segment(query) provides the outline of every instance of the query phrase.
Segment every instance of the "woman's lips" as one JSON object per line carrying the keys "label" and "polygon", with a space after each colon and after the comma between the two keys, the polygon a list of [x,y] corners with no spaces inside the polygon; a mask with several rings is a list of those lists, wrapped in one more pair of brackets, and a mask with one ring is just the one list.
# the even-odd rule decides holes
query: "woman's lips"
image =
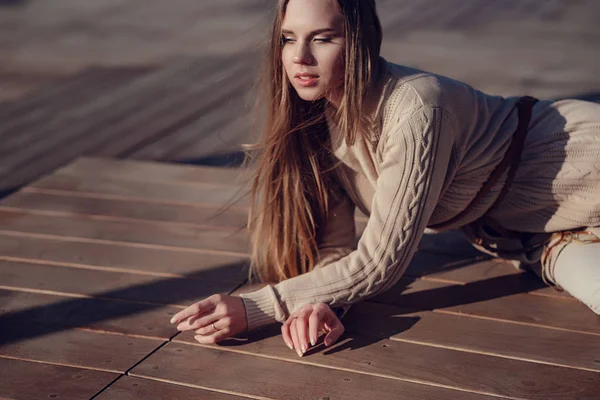
{"label": "woman's lips", "polygon": [[295,80],[298,85],[305,87],[311,87],[316,85],[318,80],[318,75],[304,74],[298,74],[295,76]]}

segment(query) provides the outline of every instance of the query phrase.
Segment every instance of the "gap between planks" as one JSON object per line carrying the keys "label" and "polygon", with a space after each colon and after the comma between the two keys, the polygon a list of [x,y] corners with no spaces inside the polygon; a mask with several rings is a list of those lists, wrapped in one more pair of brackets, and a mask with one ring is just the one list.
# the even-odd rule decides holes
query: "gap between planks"
{"label": "gap between planks", "polygon": [[[92,265],[63,262],[49,261],[16,257],[0,256],[0,261],[19,262],[27,264],[44,265],[96,271],[103,272],[115,272],[133,275],[150,276],[165,278],[185,278],[196,279],[184,274],[176,274],[152,272],[141,270],[118,268],[107,266],[96,266]],[[420,280],[448,284],[465,286],[468,283],[446,279],[439,279],[434,277],[422,276],[418,277],[404,277],[400,278],[412,281],[416,281]],[[0,285],[0,289],[17,290],[56,295],[67,295],[66,293],[48,290],[33,289],[4,286]],[[572,297],[558,296],[554,296],[543,293],[529,292],[527,294],[544,297],[569,301],[579,301]],[[156,305],[164,305],[176,307],[180,307],[180,305],[174,304],[168,304],[137,301],[141,304]],[[90,298],[100,298],[95,296],[75,294],[70,294],[71,297]],[[234,292],[246,284],[246,280],[238,285],[232,292]],[[112,300],[116,299],[106,298]]]}
{"label": "gap between planks", "polygon": [[[471,318],[476,318],[493,320],[503,322],[507,322],[515,324],[524,325],[534,326],[557,330],[574,332],[579,333],[585,333],[600,336],[599,334],[588,332],[584,332],[577,330],[561,328],[556,327],[517,321],[512,321],[503,319],[488,317],[479,316],[470,314],[465,314],[454,312],[442,310],[435,310],[435,312],[458,315],[461,316],[468,316]],[[150,246],[147,245],[143,246],[138,246],[136,247],[151,248],[156,248],[156,245],[152,245]],[[30,234],[21,235],[23,234],[18,234],[15,236],[34,236]],[[92,239],[91,242],[100,242],[96,239]],[[91,241],[87,239],[83,241]],[[120,241],[115,243],[121,243]],[[53,236],[52,234],[48,236]]]}
{"label": "gap between planks", "polygon": [[19,208],[15,206],[2,206],[0,202],[0,211],[33,215],[57,217],[72,217],[77,219],[81,219],[97,221],[126,222],[136,224],[156,225],[168,227],[172,226],[213,229],[228,231],[236,231],[245,229],[245,227],[241,227],[237,228],[229,226],[223,226],[206,224],[188,223],[184,222],[166,221],[151,220],[138,218],[134,218],[110,216],[99,214],[76,213],[74,212],[58,211],[34,209],[29,209]]}
{"label": "gap between planks", "polygon": [[69,242],[104,244],[114,245],[124,247],[130,247],[147,249],[170,250],[198,254],[207,254],[242,257],[247,257],[248,253],[219,250],[199,249],[187,247],[164,245],[139,243],[131,242],[125,242],[102,239],[96,239],[57,235],[33,233],[27,233],[0,229],[0,235],[29,238],[46,239],[58,241]]}
{"label": "gap between planks", "polygon": [[124,374],[119,374],[117,377],[103,388],[99,390],[96,394],[91,397],[90,400],[94,400],[95,399],[114,384],[119,381],[119,380],[125,376]]}
{"label": "gap between planks", "polygon": [[543,361],[527,358],[513,356],[479,350],[467,349],[456,346],[445,345],[408,339],[403,339],[396,337],[390,337],[389,340],[393,341],[410,343],[413,344],[437,348],[458,351],[465,353],[470,353],[513,360],[538,364],[543,365],[547,365],[576,370],[588,371],[589,372],[598,373],[597,369],[588,368],[580,366],[576,366],[565,364],[555,363],[548,361]]}
{"label": "gap between planks", "polygon": [[105,272],[114,272],[125,273],[133,275],[139,275],[170,278],[189,278],[188,275],[154,272],[140,270],[119,268],[107,266],[96,266],[87,264],[83,264],[64,262],[50,261],[34,259],[16,257],[0,256],[0,261],[6,261],[26,263],[30,264],[45,265],[74,268],[78,269],[93,270]]}
{"label": "gap between planks", "polygon": [[[160,184],[179,186],[187,186],[205,188],[211,188],[236,187],[243,188],[249,185],[246,183],[224,183],[205,181],[195,181],[172,179],[173,180],[159,179],[143,179],[136,177],[131,177],[116,175],[108,177],[101,175],[94,175],[86,176],[86,174],[81,174],[62,172],[59,168],[53,173],[51,173],[45,176],[61,176],[82,178],[83,179],[87,177],[92,178],[101,178],[108,179],[119,182],[133,182],[137,183]],[[240,178],[246,174],[240,172]],[[204,168],[201,166],[196,166],[196,168],[200,169]],[[166,162],[163,164],[172,164]],[[142,163],[143,161],[135,161]],[[209,167],[213,169],[217,167]]]}
{"label": "gap between planks", "polygon": [[29,186],[21,189],[20,192],[47,194],[69,197],[91,198],[124,201],[133,201],[143,203],[174,205],[182,205],[200,208],[220,206],[226,209],[232,209],[242,211],[248,210],[247,206],[223,205],[222,203],[196,202],[169,200],[161,200],[144,197],[117,195],[113,195],[79,191],[74,191],[58,189],[46,189]]}
{"label": "gap between planks", "polygon": [[[113,370],[89,366],[85,367],[64,363],[48,361],[43,361],[27,358],[4,355],[0,355],[0,358],[13,360],[30,362],[34,363],[74,368],[82,370],[91,370],[103,372],[113,373],[117,374],[117,377],[94,395],[91,399],[97,398],[102,393],[124,376],[129,376],[129,372],[161,349],[180,333],[180,331],[168,340],[163,340],[157,347],[127,369],[124,374],[117,370]],[[145,339],[149,339],[156,340],[156,338],[143,335],[131,334],[126,334],[118,332],[80,327],[72,327],[68,329],[71,330],[89,332],[100,334]],[[132,303],[153,304],[153,303],[130,301],[126,301],[115,299],[87,296],[60,294],[61,297],[69,297],[92,298],[111,301]],[[32,290],[22,290],[26,292],[41,293],[53,295],[55,294],[48,291]],[[228,293],[232,293],[245,284],[245,282],[240,284]],[[0,286],[0,288],[11,290],[15,290],[15,288],[8,288]],[[172,306],[184,309],[187,306]]]}
{"label": "gap between planks", "polygon": [[[107,266],[97,266],[86,264],[40,260],[30,258],[14,257],[4,256],[0,255],[0,261],[19,262],[28,264],[45,265],[87,270],[93,270],[103,272],[115,272],[133,275],[150,276],[165,278],[194,278],[184,274],[178,274],[154,272],[143,270],[130,269]],[[420,280],[425,281],[464,286],[470,282],[456,281],[425,276],[421,276],[407,277],[409,276],[400,278],[412,281],[416,281]],[[525,294],[569,301],[579,301],[572,297],[558,296],[542,293],[534,292],[526,292]],[[240,287],[244,285],[246,283],[241,283]]]}
{"label": "gap between planks", "polygon": [[[249,211],[249,206],[245,205],[236,205],[234,204],[245,197],[236,198],[234,196],[229,203],[225,204],[217,202],[194,202],[175,200],[168,200],[134,196],[106,194],[92,192],[78,191],[62,189],[54,189],[40,188],[33,186],[28,186],[21,189],[19,192],[44,194],[65,197],[87,198],[96,199],[101,199],[130,202],[136,202],[154,204],[188,206],[198,208],[216,208],[221,212],[231,209],[238,211]],[[354,218],[359,222],[367,223],[368,217],[361,213],[357,213]]]}
{"label": "gap between planks", "polygon": [[75,368],[83,370],[90,370],[103,372],[107,372],[117,374],[121,374],[121,372],[117,370],[104,369],[102,368],[88,366],[84,367],[66,363],[62,363],[50,361],[41,361],[33,359],[27,358],[22,358],[5,355],[0,355],[0,358],[5,359],[20,361],[30,362],[38,364],[53,365],[57,366]]}
{"label": "gap between planks", "polygon": [[87,299],[107,301],[122,303],[169,307],[185,309],[187,305],[150,302],[138,300],[133,300],[118,298],[105,297],[93,295],[88,295],[66,292],[26,288],[0,285],[0,289],[10,291],[48,295],[60,297],[64,297],[82,299]]}
{"label": "gap between planks", "polygon": [[214,388],[180,382],[164,379],[153,377],[148,377],[135,374],[128,374],[128,376],[152,381],[156,381],[171,384],[178,386],[186,387],[220,393],[245,398],[260,400],[275,400],[275,399],[259,396],[253,396],[255,395],[241,393]]}
{"label": "gap between planks", "polygon": [[[583,331],[575,329],[570,329],[546,325],[519,321],[510,320],[506,319],[493,317],[489,317],[477,314],[470,314],[453,311],[449,311],[441,309],[436,309],[431,312],[462,317],[471,317],[469,318],[488,320],[498,322],[529,326],[540,328],[549,329],[560,331],[570,332],[600,337],[600,333],[593,332],[589,331]],[[593,312],[589,310],[591,313]]]}

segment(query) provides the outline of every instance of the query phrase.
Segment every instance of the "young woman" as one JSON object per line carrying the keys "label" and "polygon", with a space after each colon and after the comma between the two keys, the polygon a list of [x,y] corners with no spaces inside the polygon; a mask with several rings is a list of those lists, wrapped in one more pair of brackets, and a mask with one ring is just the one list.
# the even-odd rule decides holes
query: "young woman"
{"label": "young woman", "polygon": [[[600,105],[576,100],[540,101],[530,98],[505,98],[488,95],[452,79],[387,62],[379,56],[382,37],[374,0],[280,0],[273,28],[266,79],[267,117],[257,174],[253,183],[253,200],[250,225],[253,231],[252,274],[269,285],[258,291],[236,297],[215,295],[189,307],[173,317],[180,330],[194,330],[200,343],[211,343],[279,321],[286,344],[302,356],[321,330],[326,330],[325,345],[335,342],[344,329],[338,317],[348,305],[387,290],[400,279],[427,227],[438,231],[460,227],[478,248],[524,266],[541,262],[540,274],[548,284],[566,290],[600,315],[600,153]],[[370,216],[361,240],[355,247],[354,206]]]}

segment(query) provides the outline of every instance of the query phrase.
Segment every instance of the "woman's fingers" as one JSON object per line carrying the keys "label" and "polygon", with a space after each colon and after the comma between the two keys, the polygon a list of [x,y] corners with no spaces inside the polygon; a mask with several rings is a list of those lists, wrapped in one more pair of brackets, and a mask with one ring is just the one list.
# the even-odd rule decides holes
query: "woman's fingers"
{"label": "woman's fingers", "polygon": [[206,326],[216,321],[225,316],[221,313],[217,313],[215,308],[211,310],[208,310],[203,314],[190,317],[179,324],[178,323],[177,329],[180,331],[184,331],[195,330]]}
{"label": "woman's fingers", "polygon": [[229,329],[222,329],[224,330],[219,330],[210,335],[207,336],[203,335],[198,335],[194,336],[195,340],[202,344],[216,344],[216,343],[229,337],[230,333]]}
{"label": "woman's fingers", "polygon": [[308,333],[311,346],[315,345],[318,339],[318,334],[320,330],[322,330],[324,324],[327,320],[326,309],[321,307],[317,307],[310,316],[309,320]]}
{"label": "woman's fingers", "polygon": [[329,331],[326,336],[324,340],[324,344],[328,347],[334,344],[341,336],[345,332],[345,328],[339,319],[336,316],[333,320],[332,324],[327,326]]}
{"label": "woman's fingers", "polygon": [[294,346],[290,331],[291,324],[294,319],[295,318],[291,317],[286,320],[286,321],[282,326],[281,330],[283,339],[287,346],[292,350],[294,349]]}
{"label": "woman's fingers", "polygon": [[304,355],[310,346],[315,346],[318,340],[319,332],[323,331],[327,332],[324,342],[326,346],[330,346],[336,342],[344,332],[345,328],[335,314],[327,304],[317,304],[315,305],[308,305],[293,313],[282,326],[281,330],[283,339],[290,349],[295,349],[297,353],[300,357]]}
{"label": "woman's fingers", "polygon": [[302,355],[308,350],[309,346],[308,330],[309,326],[309,319],[313,311],[312,305],[302,308],[298,315],[296,322],[296,328],[299,342],[300,346],[300,351]]}
{"label": "woman's fingers", "polygon": [[292,340],[293,346],[297,353],[299,357],[302,357],[301,346],[301,344],[298,337],[297,324],[298,326],[298,319],[294,318],[291,323],[290,328],[290,333]]}
{"label": "woman's fingers", "polygon": [[186,329],[179,329],[182,330],[197,330],[204,327],[209,326],[209,325],[218,321],[226,316],[222,312],[218,312],[215,308],[212,313],[206,314],[202,316],[196,317],[190,317],[188,320],[181,323],[180,326]]}
{"label": "woman's fingers", "polygon": [[191,317],[184,321],[180,323],[176,328],[180,331],[185,331],[196,330],[206,326],[219,320],[223,316],[219,316],[214,313],[197,318]]}
{"label": "woman's fingers", "polygon": [[230,329],[231,322],[230,319],[226,318],[219,319],[217,316],[213,320],[206,319],[206,321],[210,321],[203,324],[199,324],[199,328],[195,329],[195,333],[206,336],[211,335],[220,330],[225,330]]}
{"label": "woman's fingers", "polygon": [[178,323],[196,315],[203,315],[211,311],[215,306],[211,297],[193,304],[181,311],[177,313],[171,318],[170,322],[171,324]]}

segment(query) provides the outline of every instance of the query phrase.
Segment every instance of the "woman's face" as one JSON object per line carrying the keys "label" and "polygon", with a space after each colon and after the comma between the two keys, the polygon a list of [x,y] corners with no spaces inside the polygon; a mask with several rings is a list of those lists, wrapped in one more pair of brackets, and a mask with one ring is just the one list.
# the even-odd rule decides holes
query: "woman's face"
{"label": "woman's face", "polygon": [[335,0],[289,0],[282,26],[282,37],[283,43],[282,62],[289,80],[301,99],[308,101],[313,101],[325,96],[336,106],[343,91],[345,39],[343,29],[343,17],[334,4]]}

